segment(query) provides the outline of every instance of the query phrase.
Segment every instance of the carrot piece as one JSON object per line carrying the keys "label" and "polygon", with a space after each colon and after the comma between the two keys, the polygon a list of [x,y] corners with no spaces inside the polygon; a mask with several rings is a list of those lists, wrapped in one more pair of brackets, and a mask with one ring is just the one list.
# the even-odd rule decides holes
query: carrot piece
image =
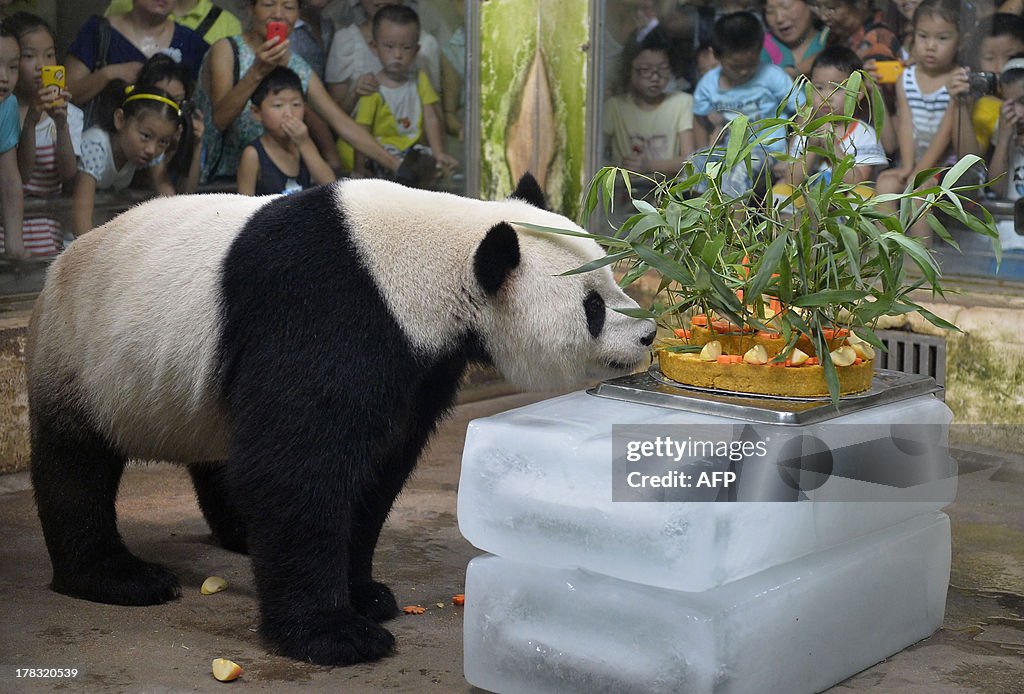
{"label": "carrot piece", "polygon": [[781,334],[777,332],[763,331],[757,331],[756,336],[766,339],[779,339],[781,336]]}
{"label": "carrot piece", "polygon": [[734,291],[736,295],[738,300],[742,303],[744,300],[744,293],[743,289],[738,289]]}
{"label": "carrot piece", "polygon": [[861,363],[862,363],[863,360],[859,357],[856,357],[854,360],[853,365],[857,365]]}
{"label": "carrot piece", "polygon": [[700,326],[708,326],[708,318],[706,314],[697,314],[691,317],[691,325]]}
{"label": "carrot piece", "polygon": [[410,605],[412,606],[406,606],[402,608],[403,613],[411,615],[417,615],[424,614],[426,610],[423,606]]}
{"label": "carrot piece", "polygon": [[734,355],[725,354],[719,355],[716,359],[717,363],[728,364],[742,363],[743,359],[742,355]]}
{"label": "carrot piece", "polygon": [[849,331],[844,328],[837,329],[827,328],[822,330],[823,336],[826,341],[831,341],[835,339],[839,339],[849,336]]}
{"label": "carrot piece", "polygon": [[689,340],[691,337],[691,331],[683,328],[679,328],[674,330],[675,335],[679,338]]}
{"label": "carrot piece", "polygon": [[769,300],[769,309],[775,313],[773,314],[780,314],[783,312],[780,300],[774,298]]}
{"label": "carrot piece", "polygon": [[809,357],[805,362],[806,365],[818,365],[819,361],[818,361],[817,357]]}
{"label": "carrot piece", "polygon": [[464,606],[465,602],[465,594],[458,594],[452,597],[452,601],[453,605],[458,606]]}
{"label": "carrot piece", "polygon": [[712,326],[716,332],[720,333],[724,333],[731,332],[733,327],[728,321],[719,319],[712,322]]}

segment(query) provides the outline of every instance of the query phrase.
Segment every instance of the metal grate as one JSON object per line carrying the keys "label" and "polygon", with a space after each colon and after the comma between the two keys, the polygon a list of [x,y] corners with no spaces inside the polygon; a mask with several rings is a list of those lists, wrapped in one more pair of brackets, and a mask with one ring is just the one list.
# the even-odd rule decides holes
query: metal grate
{"label": "metal grate", "polygon": [[945,338],[903,331],[881,330],[876,333],[888,350],[881,353],[877,363],[877,367],[906,373],[926,375],[934,378],[937,384],[944,387],[946,359],[946,343]]}

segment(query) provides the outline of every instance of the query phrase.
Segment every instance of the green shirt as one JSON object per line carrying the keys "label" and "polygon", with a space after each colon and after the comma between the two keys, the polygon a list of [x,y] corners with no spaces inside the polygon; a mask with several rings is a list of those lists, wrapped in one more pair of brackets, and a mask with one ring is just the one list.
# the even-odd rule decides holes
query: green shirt
{"label": "green shirt", "polygon": [[[243,30],[240,22],[230,11],[224,10],[203,37],[206,42],[211,45],[219,39],[240,34]],[[175,22],[190,29],[196,29],[215,4],[210,0],[198,0],[195,6],[184,16],[173,16]],[[130,12],[132,8],[132,0],[112,0],[105,13],[106,17]]]}

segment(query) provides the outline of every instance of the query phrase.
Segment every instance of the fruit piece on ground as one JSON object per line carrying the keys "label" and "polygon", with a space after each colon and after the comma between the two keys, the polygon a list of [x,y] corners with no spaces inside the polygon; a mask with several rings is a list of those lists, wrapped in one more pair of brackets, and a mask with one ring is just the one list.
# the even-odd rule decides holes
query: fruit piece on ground
{"label": "fruit piece on ground", "polygon": [[721,342],[717,340],[713,340],[704,345],[700,353],[700,359],[706,361],[715,361],[722,353],[722,347]]}
{"label": "fruit piece on ground", "polygon": [[794,348],[790,356],[789,360],[795,367],[803,364],[809,360],[810,356],[798,348]]}
{"label": "fruit piece on ground", "polygon": [[230,660],[223,658],[217,658],[212,661],[212,675],[219,681],[226,682],[235,680],[243,673],[242,668],[236,663]]}
{"label": "fruit piece on ground", "polygon": [[743,356],[743,361],[750,364],[755,364],[762,365],[767,363],[769,358],[766,350],[763,345],[758,344],[747,351]]}
{"label": "fruit piece on ground", "polygon": [[201,595],[211,595],[224,590],[227,586],[227,582],[224,578],[217,576],[209,576],[203,583],[201,587]]}
{"label": "fruit piece on ground", "polygon": [[843,367],[852,365],[857,357],[857,355],[853,348],[847,345],[845,345],[834,350],[830,353],[833,362],[836,366]]}

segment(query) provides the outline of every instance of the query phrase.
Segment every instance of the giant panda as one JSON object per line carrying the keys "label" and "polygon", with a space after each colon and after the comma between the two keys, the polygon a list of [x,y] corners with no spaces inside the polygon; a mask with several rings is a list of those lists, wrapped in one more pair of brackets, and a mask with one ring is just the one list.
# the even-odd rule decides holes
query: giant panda
{"label": "giant panda", "polygon": [[169,601],[181,593],[173,572],[129,553],[116,527],[115,498],[126,459],[165,460],[188,464],[201,509],[217,542],[252,556],[264,642],[279,653],[320,664],[342,665],[378,659],[393,651],[394,637],[378,623],[399,614],[393,593],[372,577],[371,560],[384,520],[439,419],[451,405],[468,362],[492,363],[508,380],[525,388],[560,387],[628,372],[648,357],[655,325],[612,310],[637,306],[618,288],[608,267],[581,274],[557,276],[604,255],[593,240],[527,230],[518,222],[579,230],[570,220],[543,209],[543,193],[527,175],[508,201],[483,201],[408,188],[381,180],[347,180],[282,198],[206,195],[160,198],[135,207],[72,243],[51,267],[31,319],[27,352],[32,454],[31,477],[57,592],[102,603],[145,605]]}

